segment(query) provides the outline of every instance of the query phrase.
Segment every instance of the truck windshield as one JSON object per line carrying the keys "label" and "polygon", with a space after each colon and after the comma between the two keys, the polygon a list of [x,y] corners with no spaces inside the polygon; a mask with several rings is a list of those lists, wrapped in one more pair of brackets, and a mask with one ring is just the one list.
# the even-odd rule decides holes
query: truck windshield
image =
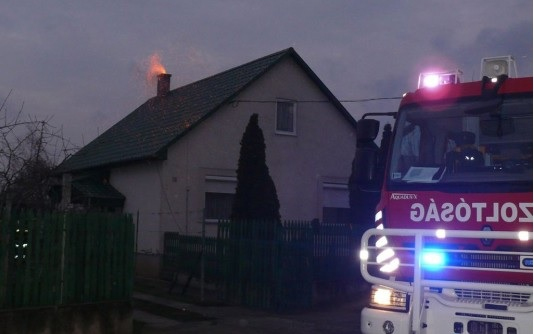
{"label": "truck windshield", "polygon": [[388,174],[388,181],[393,184],[414,183],[459,183],[510,182],[532,182],[532,136],[532,107],[532,96],[499,99],[494,101],[469,100],[458,102],[423,104],[408,106],[399,112],[393,144]]}

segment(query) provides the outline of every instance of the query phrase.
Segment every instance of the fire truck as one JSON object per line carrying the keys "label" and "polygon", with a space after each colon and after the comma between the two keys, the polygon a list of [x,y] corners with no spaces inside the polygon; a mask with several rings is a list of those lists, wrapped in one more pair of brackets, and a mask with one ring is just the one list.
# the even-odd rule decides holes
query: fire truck
{"label": "fire truck", "polygon": [[[420,74],[418,89],[403,96],[397,113],[376,113],[393,116],[395,123],[389,144],[386,162],[381,165],[378,150],[364,147],[356,150],[355,162],[357,179],[368,186],[367,191],[381,192],[374,219],[376,227],[363,233],[360,249],[360,267],[363,278],[372,285],[368,305],[361,312],[361,333],[391,334],[404,333],[533,334],[533,328],[533,232],[532,166],[533,114],[532,77],[519,78],[513,56],[482,58],[480,81],[461,82],[461,70]],[[367,114],[358,121],[358,141],[375,140],[381,123],[371,114]]]}

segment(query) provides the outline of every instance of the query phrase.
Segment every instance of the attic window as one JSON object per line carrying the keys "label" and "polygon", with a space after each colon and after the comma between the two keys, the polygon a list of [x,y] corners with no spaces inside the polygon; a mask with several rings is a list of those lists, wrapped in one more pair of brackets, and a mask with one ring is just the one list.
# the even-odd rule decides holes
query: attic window
{"label": "attic window", "polygon": [[296,102],[288,100],[281,100],[277,102],[276,117],[276,133],[283,134],[296,135]]}

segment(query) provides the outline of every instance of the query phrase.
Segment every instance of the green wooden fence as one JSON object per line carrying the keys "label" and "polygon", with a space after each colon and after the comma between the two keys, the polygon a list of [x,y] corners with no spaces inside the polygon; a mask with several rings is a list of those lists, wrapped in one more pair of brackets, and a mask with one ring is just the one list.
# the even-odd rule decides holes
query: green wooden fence
{"label": "green wooden fence", "polygon": [[93,214],[52,214],[36,215],[25,213],[0,221],[0,309],[86,303],[130,299],[133,286],[133,261],[134,229],[131,216],[125,215]]}
{"label": "green wooden fence", "polygon": [[165,280],[174,280],[176,275],[182,274],[188,276],[192,274],[196,278],[200,277],[200,265],[202,250],[204,247],[205,275],[206,282],[218,282],[220,272],[217,263],[217,252],[218,242],[216,237],[206,237],[202,244],[202,238],[195,236],[191,236],[181,235],[176,232],[166,232],[164,239],[164,253],[161,273],[160,276]]}
{"label": "green wooden fence", "polygon": [[[350,226],[338,224],[320,224],[314,225],[309,222],[292,221],[281,224],[274,224],[270,222],[243,222],[219,223],[218,237],[204,239],[205,273],[206,280],[218,283],[222,296],[226,301],[238,304],[266,309],[274,309],[278,310],[304,308],[312,305],[314,289],[319,285],[333,286],[338,287],[356,280],[358,265],[356,261],[356,238]],[[198,278],[202,241],[201,237],[183,236],[176,233],[166,233],[162,277],[168,280],[172,273],[193,274]]]}

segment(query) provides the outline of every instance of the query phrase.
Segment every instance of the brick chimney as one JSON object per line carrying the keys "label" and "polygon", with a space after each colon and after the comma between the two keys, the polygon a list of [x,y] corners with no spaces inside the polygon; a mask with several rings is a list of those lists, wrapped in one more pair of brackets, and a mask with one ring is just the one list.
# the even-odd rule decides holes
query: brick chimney
{"label": "brick chimney", "polygon": [[158,97],[162,97],[166,96],[170,89],[170,80],[171,74],[162,73],[157,75],[157,95]]}

